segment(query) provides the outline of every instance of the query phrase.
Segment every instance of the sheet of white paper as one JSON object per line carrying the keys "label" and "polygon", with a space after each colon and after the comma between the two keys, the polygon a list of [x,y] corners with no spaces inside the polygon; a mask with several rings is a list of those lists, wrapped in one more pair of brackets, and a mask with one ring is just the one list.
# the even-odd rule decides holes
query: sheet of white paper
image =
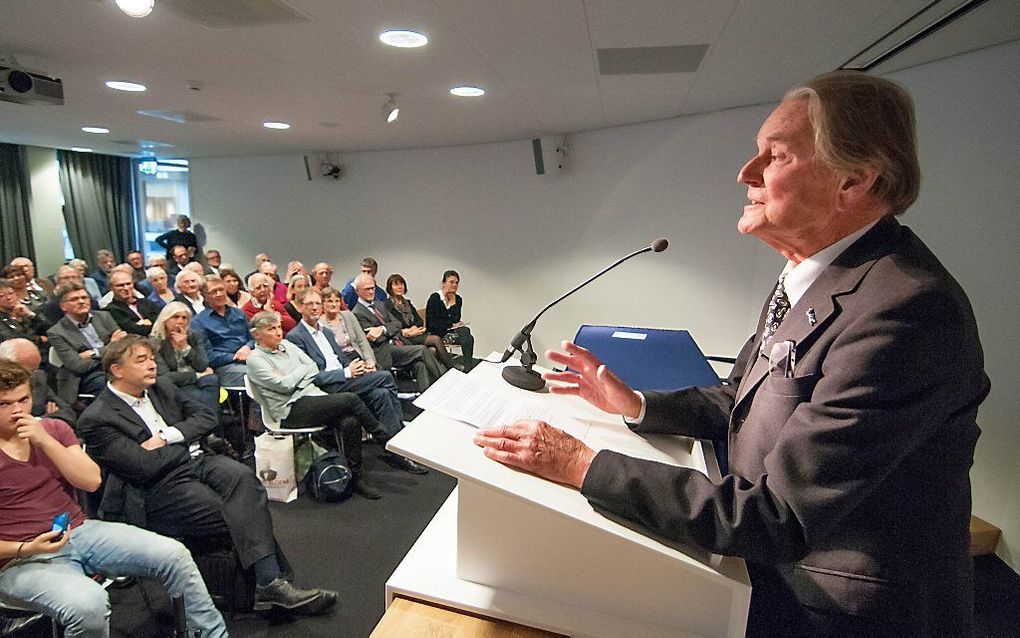
{"label": "sheet of white paper", "polygon": [[414,401],[414,405],[425,410],[478,427],[486,427],[509,424],[522,419],[533,419],[542,420],[582,439],[587,430],[587,426],[569,417],[561,415],[540,401],[528,400],[505,390],[480,383],[454,368],[438,380]]}

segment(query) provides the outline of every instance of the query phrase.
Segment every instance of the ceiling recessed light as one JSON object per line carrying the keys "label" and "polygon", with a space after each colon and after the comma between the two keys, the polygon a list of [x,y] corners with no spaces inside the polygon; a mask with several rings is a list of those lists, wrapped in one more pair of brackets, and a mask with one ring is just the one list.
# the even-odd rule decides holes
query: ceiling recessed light
{"label": "ceiling recessed light", "polygon": [[292,126],[288,123],[284,122],[271,121],[267,121],[262,124],[266,128],[278,130],[285,130],[290,128]]}
{"label": "ceiling recessed light", "polygon": [[483,96],[485,92],[484,88],[473,86],[457,86],[450,89],[450,94],[461,97],[476,97]]}
{"label": "ceiling recessed light", "polygon": [[95,126],[86,126],[81,128],[82,132],[97,134],[107,134],[110,132],[107,128]]}
{"label": "ceiling recessed light", "polygon": [[409,30],[390,30],[382,32],[378,38],[385,44],[396,47],[403,48],[415,48],[425,46],[428,42],[428,37],[421,33]]}
{"label": "ceiling recessed light", "polygon": [[388,101],[383,105],[382,110],[383,119],[388,123],[391,123],[397,121],[399,114],[399,108],[395,100],[395,93],[388,93]]}
{"label": "ceiling recessed light", "polygon": [[129,16],[139,18],[147,16],[153,10],[154,0],[116,0],[116,3],[121,10]]}
{"label": "ceiling recessed light", "polygon": [[104,83],[109,88],[122,91],[133,92],[141,92],[146,91],[146,87],[142,84],[126,81],[108,81]]}
{"label": "ceiling recessed light", "polygon": [[71,150],[77,152],[93,152],[93,148],[83,147],[72,147]]}

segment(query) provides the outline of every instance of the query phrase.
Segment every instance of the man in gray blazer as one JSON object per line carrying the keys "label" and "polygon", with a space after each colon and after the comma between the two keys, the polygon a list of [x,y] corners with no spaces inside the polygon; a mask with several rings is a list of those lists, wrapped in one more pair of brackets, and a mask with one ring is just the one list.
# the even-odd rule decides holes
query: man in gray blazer
{"label": "man in gray blazer", "polygon": [[759,326],[740,353],[728,386],[683,389],[672,393],[634,393],[586,350],[570,343],[549,358],[578,372],[549,373],[556,393],[578,395],[609,412],[622,415],[634,431],[716,438],[728,434],[730,473],[715,483],[699,472],[592,449],[542,422],[523,422],[482,431],[475,439],[489,457],[580,489],[596,509],[650,534],[745,558],[753,585],[748,636],[971,635],[974,578],[967,544],[971,503],[969,471],[978,434],[976,411],[990,389],[973,312],[963,290],[916,235],[894,219],[915,201],[920,183],[910,96],[893,82],[859,73],[827,73],[790,92],[760,128],[755,156],[742,168],[737,179],[748,186],[748,199],[737,229],[760,238],[789,260],[762,311]]}
{"label": "man in gray blazer", "polygon": [[70,403],[75,402],[79,393],[98,394],[105,386],[105,377],[100,362],[108,344],[124,337],[126,333],[107,312],[100,310],[91,311],[91,298],[82,283],[72,281],[58,287],[54,292],[64,316],[47,331],[50,345],[60,363],[57,373],[57,388],[59,397]]}

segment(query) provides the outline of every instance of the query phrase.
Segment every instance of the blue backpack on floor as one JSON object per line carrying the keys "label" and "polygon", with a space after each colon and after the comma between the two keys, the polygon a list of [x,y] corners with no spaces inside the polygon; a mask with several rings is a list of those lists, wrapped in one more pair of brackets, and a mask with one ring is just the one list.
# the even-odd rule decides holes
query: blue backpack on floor
{"label": "blue backpack on floor", "polygon": [[314,499],[321,502],[339,502],[350,496],[352,489],[353,475],[343,454],[338,451],[328,451],[315,458],[308,470],[304,479],[307,491],[311,493]]}

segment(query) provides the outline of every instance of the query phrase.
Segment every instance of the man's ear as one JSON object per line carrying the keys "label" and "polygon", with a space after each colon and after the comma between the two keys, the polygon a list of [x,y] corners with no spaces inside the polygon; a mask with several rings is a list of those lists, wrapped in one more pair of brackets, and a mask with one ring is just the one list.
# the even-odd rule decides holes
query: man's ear
{"label": "man's ear", "polygon": [[858,208],[872,197],[871,191],[878,177],[878,170],[871,166],[863,166],[855,169],[842,177],[837,195],[840,207],[844,209],[853,209]]}

